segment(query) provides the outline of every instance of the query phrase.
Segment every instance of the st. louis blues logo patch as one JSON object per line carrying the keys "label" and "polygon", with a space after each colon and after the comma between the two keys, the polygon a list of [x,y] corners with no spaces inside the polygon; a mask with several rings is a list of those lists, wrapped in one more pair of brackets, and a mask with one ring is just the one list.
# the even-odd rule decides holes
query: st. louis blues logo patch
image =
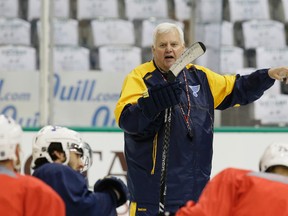
{"label": "st. louis blues logo patch", "polygon": [[193,94],[194,97],[198,97],[198,93],[200,89],[200,85],[192,86],[189,85],[190,89],[192,90]]}

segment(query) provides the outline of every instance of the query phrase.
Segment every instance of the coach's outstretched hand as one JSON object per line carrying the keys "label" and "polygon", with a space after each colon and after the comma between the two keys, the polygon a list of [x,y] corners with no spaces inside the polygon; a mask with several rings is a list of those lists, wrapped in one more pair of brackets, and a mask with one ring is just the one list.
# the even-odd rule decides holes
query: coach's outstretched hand
{"label": "coach's outstretched hand", "polygon": [[269,76],[273,79],[279,80],[281,81],[285,81],[286,84],[288,84],[288,67],[278,67],[276,68],[270,68],[268,71]]}
{"label": "coach's outstretched hand", "polygon": [[106,177],[97,181],[94,186],[94,192],[109,192],[115,199],[117,203],[117,207],[118,207],[124,204],[129,199],[129,195],[127,187],[121,179],[111,176],[106,176]]}
{"label": "coach's outstretched hand", "polygon": [[138,99],[138,105],[142,111],[143,113],[148,119],[153,120],[159,113],[167,108],[169,108],[180,103],[180,99],[181,91],[180,82],[178,81],[174,81],[176,82],[161,84],[152,87],[148,90],[148,94]]}

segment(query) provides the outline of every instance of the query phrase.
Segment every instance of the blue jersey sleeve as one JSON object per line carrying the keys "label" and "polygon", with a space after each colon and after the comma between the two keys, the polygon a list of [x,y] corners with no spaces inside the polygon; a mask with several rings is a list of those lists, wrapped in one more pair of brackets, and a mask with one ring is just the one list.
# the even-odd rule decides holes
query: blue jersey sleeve
{"label": "blue jersey sleeve", "polygon": [[36,169],[32,175],[42,180],[53,188],[62,198],[65,203],[66,207],[66,216],[76,216],[81,215],[90,216],[94,215],[101,216],[112,216],[116,215],[116,202],[110,194],[105,192],[93,192],[89,190],[87,186],[86,181],[83,175],[75,171],[69,167],[61,164],[51,163],[47,163]]}
{"label": "blue jersey sleeve", "polygon": [[232,91],[222,102],[216,109],[223,110],[229,107],[237,105],[245,105],[249,103],[253,102],[260,98],[264,93],[264,91],[268,89],[274,84],[275,80],[269,77],[268,73],[268,69],[261,69],[263,70],[258,70],[248,75],[242,76],[237,75],[236,77],[235,84]]}

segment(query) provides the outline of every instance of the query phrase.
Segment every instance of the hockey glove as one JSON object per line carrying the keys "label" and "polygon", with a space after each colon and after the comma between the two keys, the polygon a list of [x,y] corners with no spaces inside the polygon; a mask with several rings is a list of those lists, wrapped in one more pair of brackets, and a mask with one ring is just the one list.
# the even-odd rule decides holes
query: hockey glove
{"label": "hockey glove", "polygon": [[107,192],[111,194],[116,200],[117,204],[117,208],[118,207],[122,205],[127,201],[129,193],[127,187],[121,179],[111,176],[106,176],[106,177],[97,181],[94,186],[94,192]]}
{"label": "hockey glove", "polygon": [[148,91],[149,96],[147,97],[142,97],[138,99],[138,105],[142,111],[143,113],[148,119],[153,120],[159,113],[167,108],[169,108],[180,103],[180,99],[181,91],[180,82],[176,81],[175,82],[158,85],[151,87]]}

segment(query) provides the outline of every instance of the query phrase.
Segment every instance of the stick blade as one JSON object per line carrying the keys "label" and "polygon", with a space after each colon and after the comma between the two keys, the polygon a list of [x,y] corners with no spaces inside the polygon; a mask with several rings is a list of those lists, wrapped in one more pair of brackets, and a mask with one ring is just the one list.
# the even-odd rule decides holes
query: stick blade
{"label": "stick blade", "polygon": [[174,75],[176,77],[183,69],[186,65],[192,62],[205,53],[206,49],[205,45],[201,42],[197,42],[193,44],[188,48],[185,51],[176,61],[171,67],[170,70]]}

